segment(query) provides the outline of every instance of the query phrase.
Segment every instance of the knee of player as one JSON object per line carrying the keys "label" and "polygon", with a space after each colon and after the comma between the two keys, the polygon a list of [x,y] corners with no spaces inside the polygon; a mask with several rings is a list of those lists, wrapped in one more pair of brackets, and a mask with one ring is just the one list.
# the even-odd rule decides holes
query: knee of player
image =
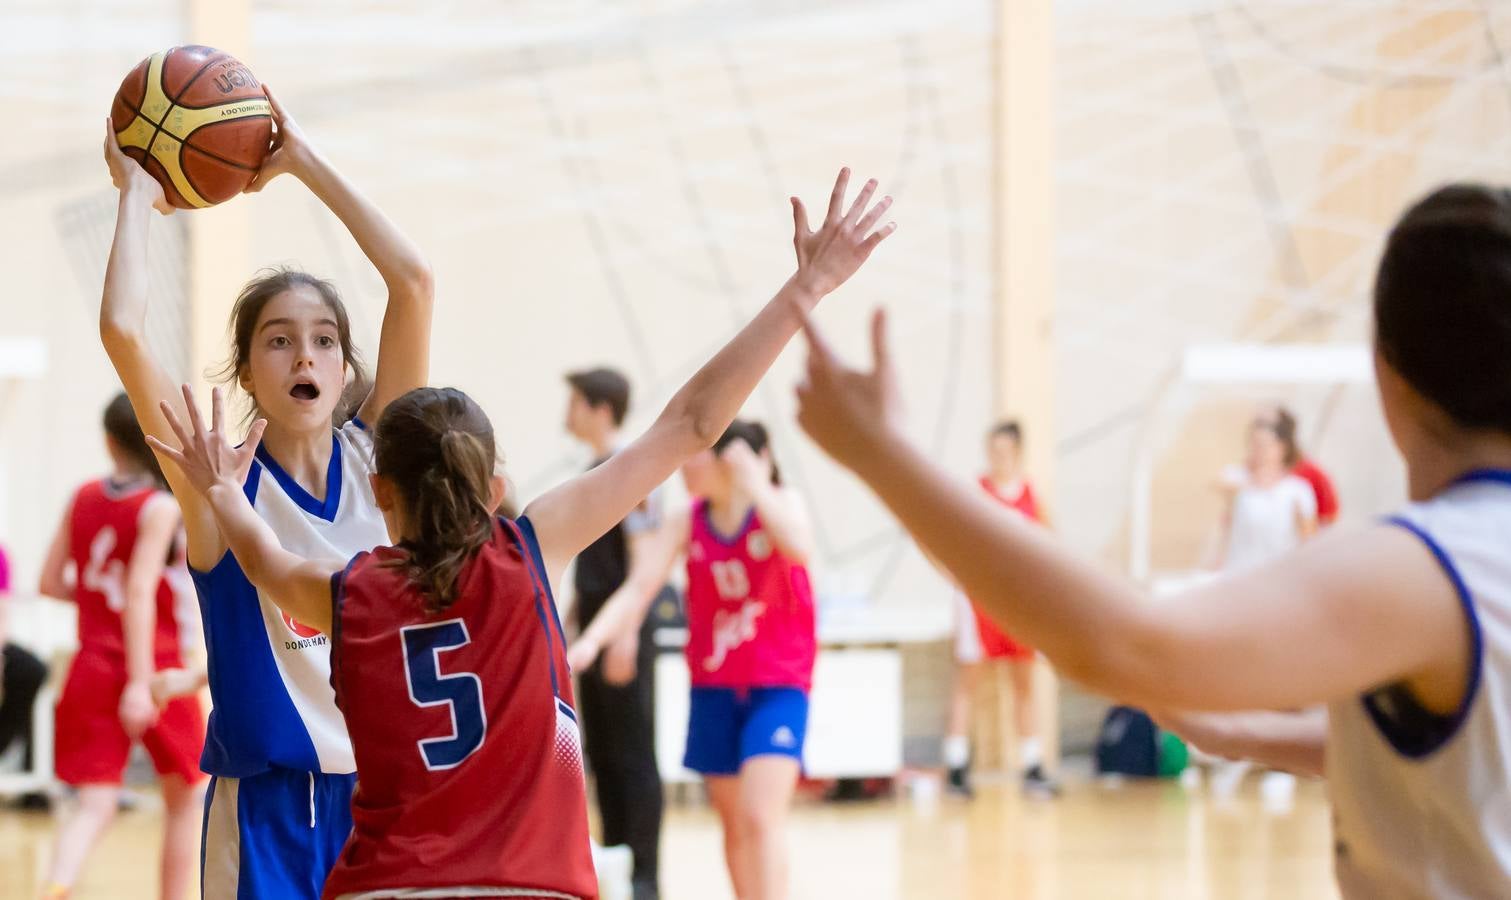
{"label": "knee of player", "polygon": [[161,787],[164,805],[169,812],[196,809],[203,805],[207,782],[203,780],[190,784],[181,775],[160,776]]}
{"label": "knee of player", "polygon": [[763,841],[780,833],[786,811],[775,804],[757,802],[743,804],[736,814],[738,830],[743,838],[750,841]]}
{"label": "knee of player", "polygon": [[119,807],[120,791],[117,787],[96,785],[80,791],[78,797],[80,813],[96,820],[107,821],[113,819]]}

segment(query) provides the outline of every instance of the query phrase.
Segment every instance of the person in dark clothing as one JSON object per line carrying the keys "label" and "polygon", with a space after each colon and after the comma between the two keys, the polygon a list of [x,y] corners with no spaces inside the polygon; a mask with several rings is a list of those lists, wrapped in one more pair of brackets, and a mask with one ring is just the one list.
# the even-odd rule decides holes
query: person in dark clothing
{"label": "person in dark clothing", "polygon": [[[654,617],[648,616],[640,629],[603,650],[600,661],[579,670],[578,710],[582,720],[585,749],[595,779],[604,846],[629,845],[634,857],[633,900],[654,900],[658,895],[658,854],[664,798],[654,748]],[[577,557],[575,572],[575,617],[581,632],[610,598],[622,591],[656,593],[665,587],[644,564],[662,518],[655,494],[622,522]],[[612,369],[598,368],[567,375],[571,392],[565,426],[572,436],[592,449],[596,467],[618,449],[619,432],[629,406],[630,385],[625,377]]]}
{"label": "person in dark clothing", "polygon": [[0,549],[0,646],[4,661],[0,665],[0,753],[4,753],[16,739],[26,742],[25,765],[30,766],[32,711],[35,698],[47,676],[47,666],[35,656],[18,645],[6,642],[7,632],[7,607],[10,584],[8,564],[3,549]]}

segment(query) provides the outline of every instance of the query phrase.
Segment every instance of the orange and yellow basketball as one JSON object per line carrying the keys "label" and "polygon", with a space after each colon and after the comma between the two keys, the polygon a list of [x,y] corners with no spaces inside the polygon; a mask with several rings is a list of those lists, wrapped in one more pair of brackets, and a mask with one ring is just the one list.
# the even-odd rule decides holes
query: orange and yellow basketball
{"label": "orange and yellow basketball", "polygon": [[209,207],[224,201],[243,191],[256,175],[269,151],[272,134],[272,110],[260,83],[245,65],[228,53],[204,46],[183,46],[156,53],[139,63],[126,77],[112,103],[111,120],[120,147],[159,181],[170,204],[185,209]]}

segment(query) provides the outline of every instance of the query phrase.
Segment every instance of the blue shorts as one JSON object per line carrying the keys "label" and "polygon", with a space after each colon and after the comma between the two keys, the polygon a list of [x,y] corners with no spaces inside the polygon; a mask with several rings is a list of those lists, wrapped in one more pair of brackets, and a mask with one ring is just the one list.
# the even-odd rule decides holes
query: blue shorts
{"label": "blue shorts", "polygon": [[201,862],[201,897],[214,900],[319,900],[326,880],[352,830],[351,799],[357,775],[314,773],[277,768],[251,777],[213,777],[206,793]]}
{"label": "blue shorts", "polygon": [[741,690],[726,688],[693,688],[691,692],[687,744],[683,764],[687,768],[705,775],[735,775],[749,758],[764,755],[787,756],[801,761],[808,715],[808,695],[798,688],[754,688]]}

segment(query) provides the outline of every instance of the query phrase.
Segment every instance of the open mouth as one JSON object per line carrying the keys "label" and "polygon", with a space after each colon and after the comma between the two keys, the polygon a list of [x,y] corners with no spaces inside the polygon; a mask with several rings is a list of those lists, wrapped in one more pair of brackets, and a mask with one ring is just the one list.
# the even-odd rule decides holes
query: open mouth
{"label": "open mouth", "polygon": [[290,389],[290,395],[296,399],[310,401],[317,399],[320,395],[320,391],[313,383],[307,382],[299,382]]}

